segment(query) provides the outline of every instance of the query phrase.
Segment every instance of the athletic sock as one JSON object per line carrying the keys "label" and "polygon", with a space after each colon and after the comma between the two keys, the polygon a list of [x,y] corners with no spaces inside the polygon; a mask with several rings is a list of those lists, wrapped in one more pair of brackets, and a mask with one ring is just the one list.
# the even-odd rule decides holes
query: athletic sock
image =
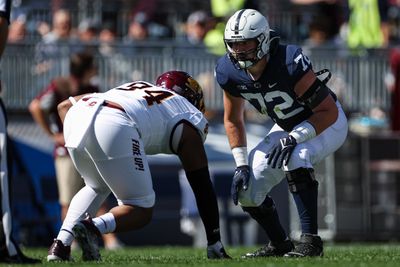
{"label": "athletic sock", "polygon": [[304,234],[312,234],[314,235],[318,233],[318,220],[317,216],[318,208],[318,185],[309,187],[298,192],[292,193],[298,212],[300,220],[303,235]]}
{"label": "athletic sock", "polygon": [[114,232],[116,228],[116,222],[113,214],[109,212],[107,213],[95,218],[93,218],[93,222],[95,226],[99,229],[100,233],[104,234]]}
{"label": "athletic sock", "polygon": [[74,239],[74,236],[72,232],[70,231],[65,229],[61,229],[57,237],[57,239],[61,241],[62,242],[64,246],[71,246],[72,243]]}

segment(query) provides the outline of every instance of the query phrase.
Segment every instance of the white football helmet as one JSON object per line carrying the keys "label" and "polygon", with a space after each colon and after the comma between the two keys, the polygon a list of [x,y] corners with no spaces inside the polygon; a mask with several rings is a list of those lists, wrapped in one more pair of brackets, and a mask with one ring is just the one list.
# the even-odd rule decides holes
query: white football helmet
{"label": "white football helmet", "polygon": [[[267,55],[269,51],[270,35],[269,37],[270,28],[266,17],[256,10],[252,9],[243,9],[236,12],[230,17],[225,27],[224,40],[226,48],[231,59],[238,66],[243,69],[249,68],[266,55]],[[256,49],[247,51],[234,52],[232,48],[232,43],[244,41],[254,39],[258,41],[258,45]],[[255,52],[255,56],[250,57],[248,56]]]}

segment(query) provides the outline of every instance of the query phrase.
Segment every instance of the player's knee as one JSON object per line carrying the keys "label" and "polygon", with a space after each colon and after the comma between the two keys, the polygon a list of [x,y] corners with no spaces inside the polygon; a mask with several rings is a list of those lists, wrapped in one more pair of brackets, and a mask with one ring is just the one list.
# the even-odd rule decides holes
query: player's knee
{"label": "player's knee", "polygon": [[245,207],[255,207],[259,206],[263,199],[257,197],[257,194],[252,194],[252,189],[250,185],[249,188],[245,191],[243,191],[239,192],[239,204],[242,208]]}
{"label": "player's knee", "polygon": [[318,182],[315,178],[314,171],[312,168],[298,168],[296,169],[291,171],[285,172],[286,177],[288,182],[290,192],[295,193],[299,192],[308,188],[316,187],[318,186]]}
{"label": "player's knee", "polygon": [[306,166],[312,166],[311,161],[311,157],[309,148],[307,148],[303,143],[299,143],[295,148],[292,153],[289,161],[287,166],[289,170],[293,170]]}

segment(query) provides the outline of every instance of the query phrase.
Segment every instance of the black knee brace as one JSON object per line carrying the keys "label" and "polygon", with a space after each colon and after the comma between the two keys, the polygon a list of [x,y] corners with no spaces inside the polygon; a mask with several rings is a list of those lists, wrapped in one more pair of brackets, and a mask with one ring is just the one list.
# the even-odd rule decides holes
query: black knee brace
{"label": "black knee brace", "polygon": [[260,206],[256,207],[242,207],[243,211],[248,212],[251,216],[252,217],[257,220],[263,218],[264,216],[268,216],[271,214],[273,214],[276,209],[275,204],[273,200],[270,196],[267,195],[264,201]]}
{"label": "black knee brace", "polygon": [[242,207],[244,211],[249,213],[252,218],[255,219],[264,230],[267,235],[272,242],[277,244],[285,240],[287,236],[280,222],[279,216],[274,202],[272,198],[267,195],[265,199],[261,205],[257,207]]}
{"label": "black knee brace", "polygon": [[288,183],[290,192],[295,193],[306,189],[312,187],[317,187],[318,185],[318,181],[316,181],[314,173],[314,169],[310,168],[299,168],[285,173]]}

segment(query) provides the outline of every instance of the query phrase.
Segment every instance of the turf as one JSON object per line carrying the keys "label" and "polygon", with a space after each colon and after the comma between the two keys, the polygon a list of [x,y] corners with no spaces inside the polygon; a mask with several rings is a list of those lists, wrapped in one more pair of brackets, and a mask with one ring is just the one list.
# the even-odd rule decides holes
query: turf
{"label": "turf", "polygon": [[280,266],[291,267],[295,266],[302,267],[316,266],[321,267],[340,266],[347,267],[354,266],[365,267],[400,266],[400,244],[381,244],[373,245],[352,244],[348,245],[325,245],[325,257],[317,258],[307,258],[297,259],[275,258],[241,259],[240,255],[257,248],[233,247],[227,247],[227,251],[234,258],[231,260],[207,260],[205,249],[196,249],[188,247],[162,246],[164,247],[130,247],[115,252],[102,250],[102,254],[103,260],[100,262],[88,263],[80,261],[80,251],[73,251],[73,256],[75,260],[73,263],[47,263],[45,260],[47,253],[47,249],[43,248],[25,248],[24,250],[27,255],[38,258],[43,259],[43,263],[35,266],[94,266],[98,265],[107,266],[159,266],[165,267],[174,266],[178,267],[183,266],[205,266],[210,267],[217,266],[250,267],[271,267]]}

